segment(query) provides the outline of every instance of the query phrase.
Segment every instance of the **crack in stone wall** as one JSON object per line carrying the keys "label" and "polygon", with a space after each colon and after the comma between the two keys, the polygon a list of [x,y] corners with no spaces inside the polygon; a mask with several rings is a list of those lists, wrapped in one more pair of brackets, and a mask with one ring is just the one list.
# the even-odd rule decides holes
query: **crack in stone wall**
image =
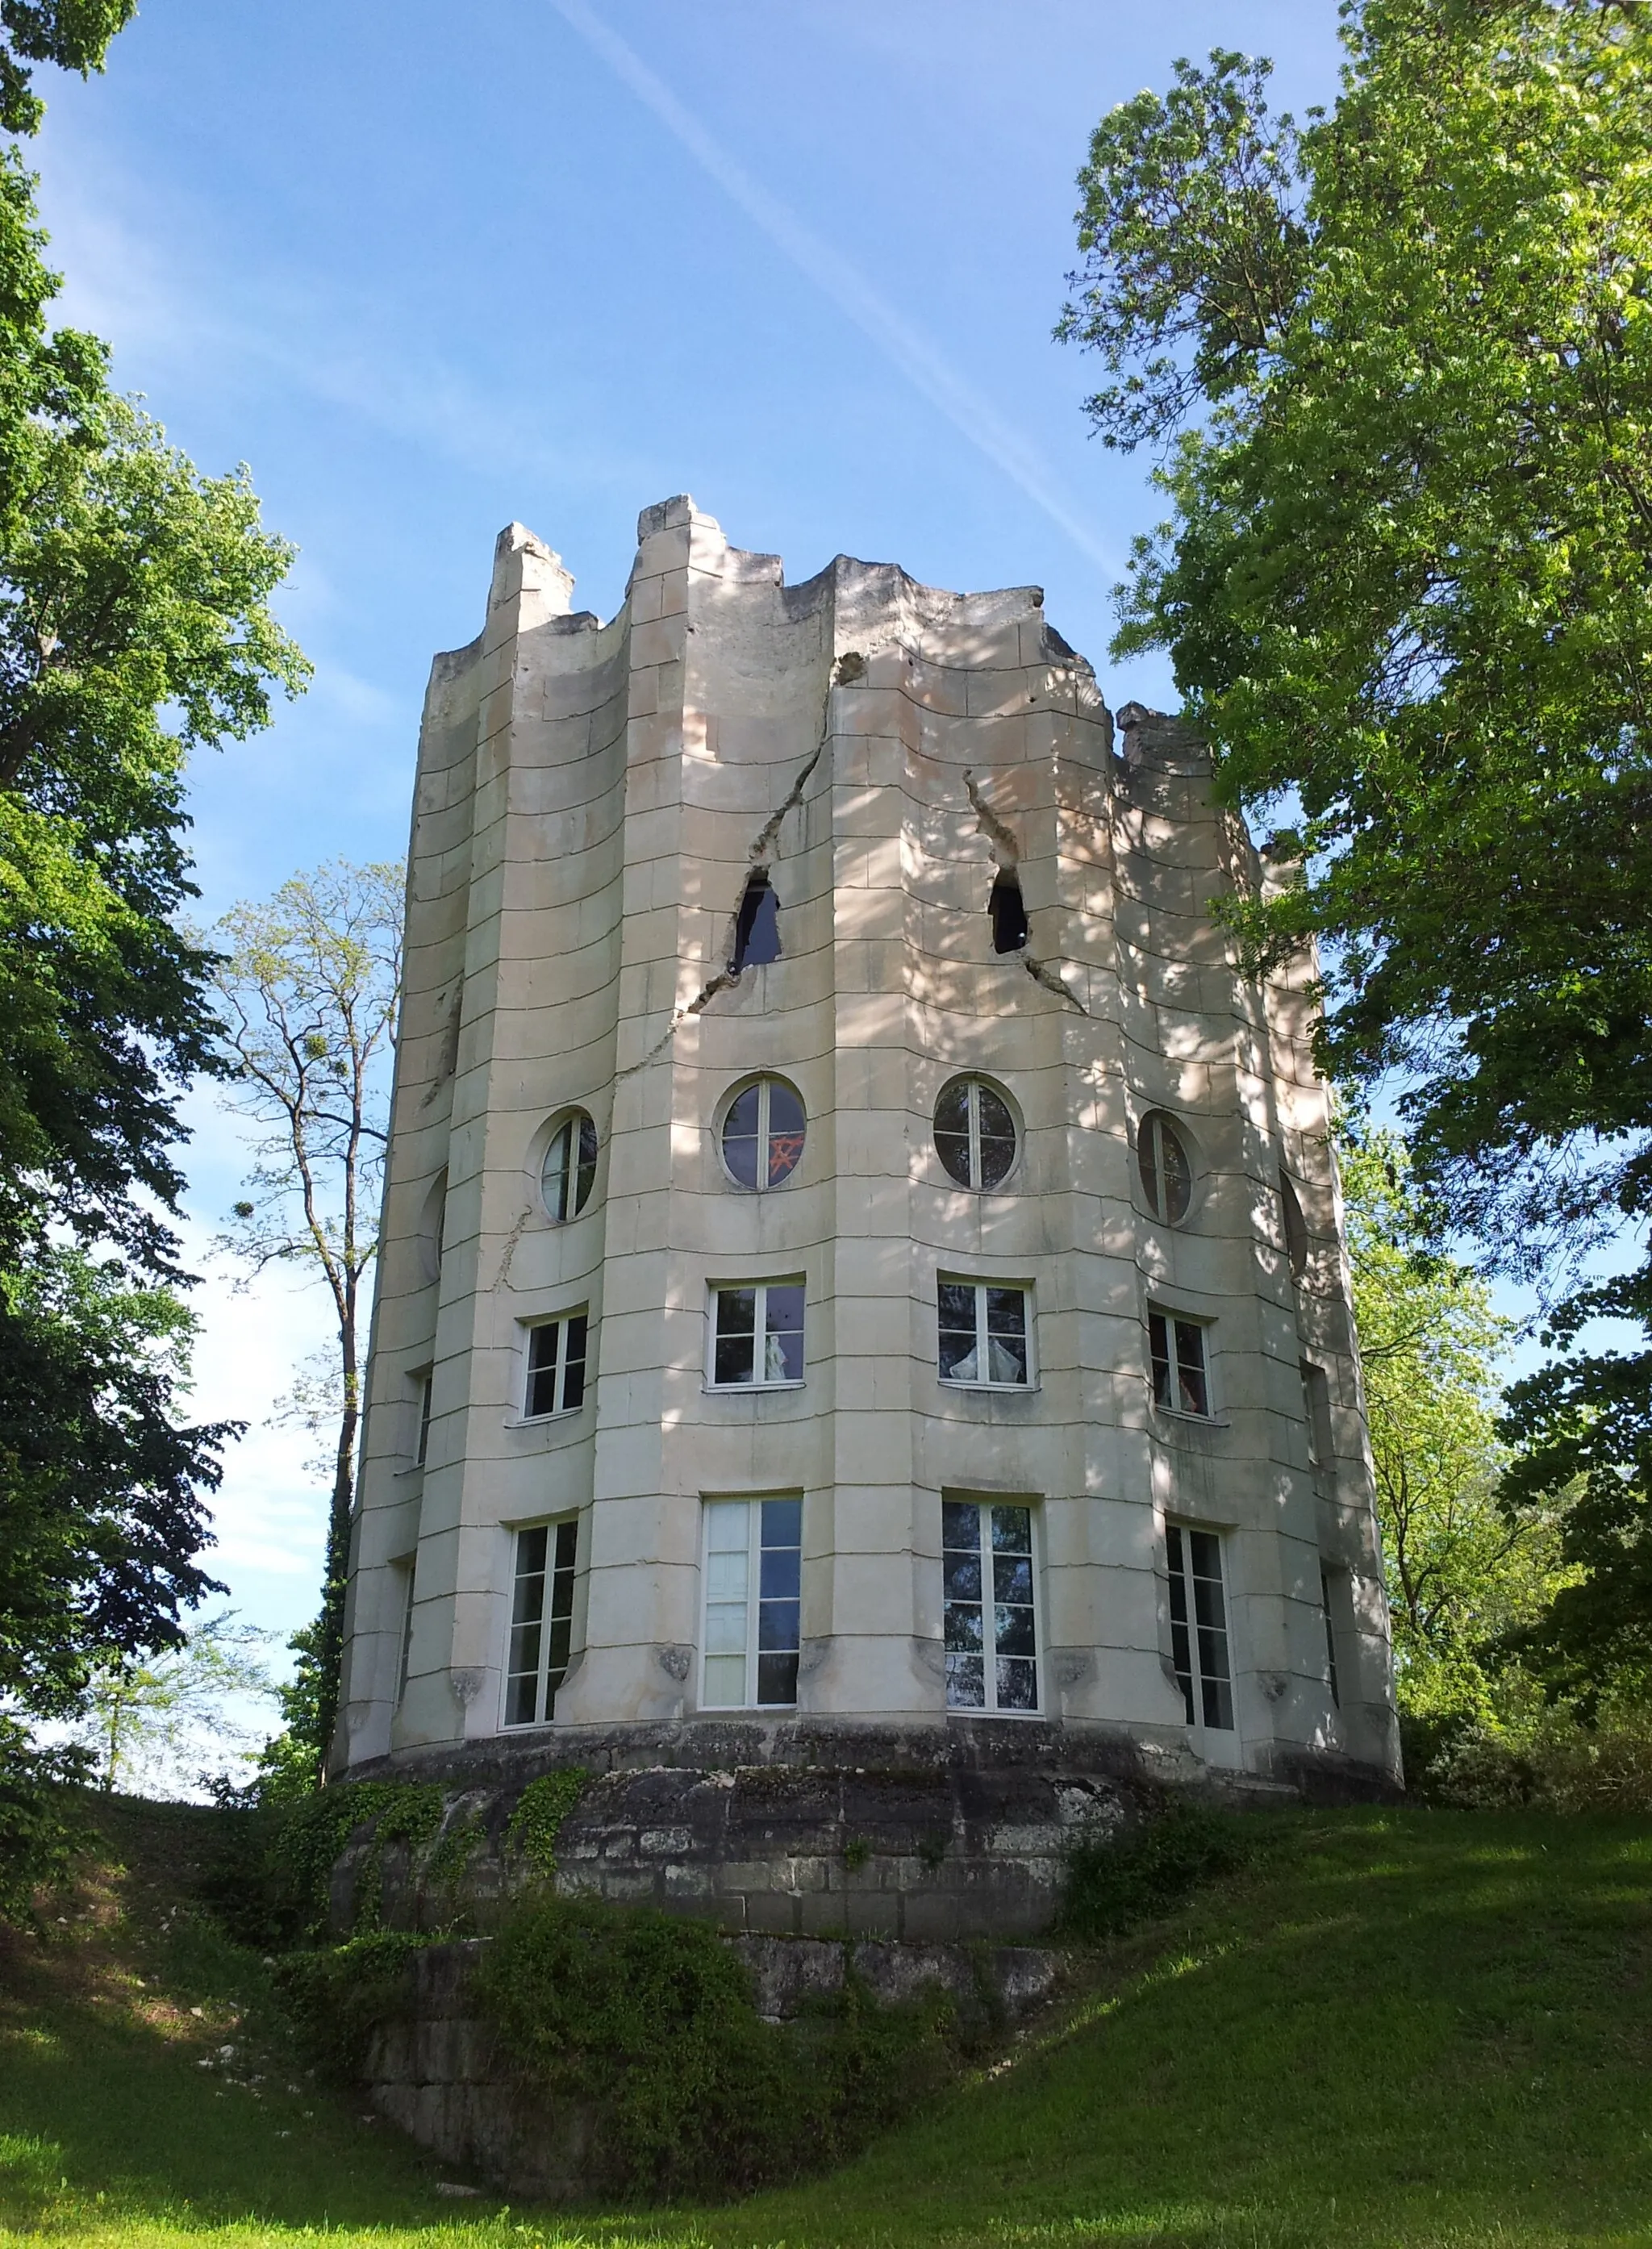
{"label": "crack in stone wall", "polygon": [[972,772],[967,769],[963,776],[971,805],[976,814],[978,828],[994,848],[994,857],[1004,872],[1015,872],[1018,869],[1019,848],[1016,837],[1005,822],[995,812],[978,789]]}
{"label": "crack in stone wall", "polygon": [[1090,1012],[1061,976],[1058,970],[1022,948],[1022,964],[1034,980],[1087,1017]]}

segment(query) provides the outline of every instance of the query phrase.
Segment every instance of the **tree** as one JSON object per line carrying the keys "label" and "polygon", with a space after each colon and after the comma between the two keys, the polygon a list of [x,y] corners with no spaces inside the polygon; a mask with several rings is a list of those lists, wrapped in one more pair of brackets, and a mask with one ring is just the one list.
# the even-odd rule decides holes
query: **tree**
{"label": "tree", "polygon": [[201,1758],[221,1761],[226,1753],[246,1757],[252,1730],[232,1714],[236,1700],[273,1700],[276,1691],[260,1654],[270,1635],[237,1622],[231,1611],[198,1624],[176,1650],[148,1661],[109,1653],[94,1665],[79,1736],[95,1759],[97,1785],[107,1793],[140,1783],[170,1790],[198,1780]]}
{"label": "tree", "polygon": [[[191,895],[182,781],[189,757],[265,724],[272,689],[297,690],[306,667],[267,609],[291,551],[261,530],[246,472],[203,479],[136,407],[110,389],[107,348],[93,337],[47,325],[58,279],[46,267],[31,178],[14,148],[0,152],[0,1889],[16,1898],[52,1827],[36,1784],[63,1764],[29,1744],[30,1724],[78,1708],[93,1659],[177,1646],[184,1613],[212,1585],[198,1565],[226,1425],[189,1427],[177,1416],[192,1324],[175,1290],[179,1093],[210,1057],[210,959],[179,927],[178,911]],[[89,72],[133,10],[131,0],[0,0],[0,129],[32,132],[42,113],[29,67],[40,60]]]}
{"label": "tree", "polygon": [[364,1281],[375,1252],[388,1120],[389,1072],[400,990],[404,875],[400,864],[348,865],[341,862],[285,883],[267,906],[239,905],[220,925],[229,948],[217,971],[233,1108],[260,1128],[256,1163],[227,1241],[256,1274],[278,1262],[308,1267],[329,1291],[337,1349],[320,1382],[300,1376],[288,1410],[315,1431],[330,1427],[332,1490],[320,1615],[299,1647],[301,1692],[286,1698],[289,1732],[304,1734],[319,1777],[336,1721],[361,1400],[360,1326]]}
{"label": "tree", "polygon": [[[1059,332],[1099,352],[1109,379],[1089,406],[1106,443],[1156,445],[1173,519],[1135,547],[1117,648],[1167,647],[1192,715],[1213,739],[1221,793],[1279,829],[1276,851],[1299,871],[1238,917],[1253,959],[1318,936],[1325,965],[1322,1065],[1366,1084],[1395,1072],[1419,1178],[1438,1209],[1555,1296],[1587,1248],[1652,1210],[1652,17],[1601,0],[1350,0],[1341,98],[1302,129],[1266,110],[1267,65],[1222,52],[1103,120],[1082,175],[1081,267]],[[1621,1466],[1652,1413],[1652,1358],[1581,1358],[1525,1401],[1511,1427],[1527,1442],[1579,1409]],[[1652,1305],[1652,1268],[1594,1291],[1587,1308],[1642,1318]]]}
{"label": "tree", "polygon": [[1412,1180],[1408,1151],[1396,1134],[1370,1128],[1345,1135],[1340,1152],[1354,1302],[1396,1661],[1396,1683],[1411,1762],[1425,1764],[1443,1737],[1471,1723],[1491,1723],[1520,1687],[1498,1668],[1502,1645],[1510,1633],[1531,1623],[1565,1580],[1555,1507],[1512,1519],[1498,1503],[1509,1455],[1498,1434],[1499,1371],[1512,1337],[1512,1323],[1493,1311],[1488,1285],[1476,1272],[1432,1246],[1438,1223]]}

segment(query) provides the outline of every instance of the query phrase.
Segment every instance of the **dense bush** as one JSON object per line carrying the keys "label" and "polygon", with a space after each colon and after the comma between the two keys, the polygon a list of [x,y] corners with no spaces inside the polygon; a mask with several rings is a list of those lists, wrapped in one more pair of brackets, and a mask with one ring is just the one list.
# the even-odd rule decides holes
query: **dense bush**
{"label": "dense bush", "polygon": [[1088,1833],[1070,1850],[1057,1934],[1078,1942],[1093,1942],[1118,1934],[1174,1906],[1201,1881],[1239,1869],[1254,1855],[1257,1845],[1255,1826],[1242,1815],[1219,1814],[1194,1805],[1180,1805],[1116,1835],[1109,1832]]}
{"label": "dense bush", "polygon": [[364,2074],[372,2032],[406,2012],[410,2003],[408,1965],[411,1952],[434,1940],[406,1932],[377,1930],[335,1947],[285,1954],[275,1962],[273,1980],[278,1998],[307,2053],[332,2077],[355,2081]]}
{"label": "dense bush", "polygon": [[706,2197],[747,2190],[843,2160],[917,2098],[945,2081],[955,2062],[959,2034],[955,2010],[940,1994],[883,2006],[852,1978],[834,1999],[814,2003],[796,2022],[781,2026],[759,2019],[745,1968],[710,1925],[585,1899],[549,1899],[521,1910],[488,1948],[478,1977],[478,2002],[524,2080],[557,2101],[593,2109],[595,2119],[590,2191],[650,2197]]}
{"label": "dense bush", "polygon": [[1532,1807],[1565,1812],[1599,1810],[1652,1812],[1652,1710],[1630,1708],[1604,1712],[1594,1725],[1586,1725],[1565,1709],[1552,1709],[1515,1730],[1473,1729],[1440,1747],[1426,1770],[1413,1778],[1414,1791],[1435,1802],[1470,1808]]}

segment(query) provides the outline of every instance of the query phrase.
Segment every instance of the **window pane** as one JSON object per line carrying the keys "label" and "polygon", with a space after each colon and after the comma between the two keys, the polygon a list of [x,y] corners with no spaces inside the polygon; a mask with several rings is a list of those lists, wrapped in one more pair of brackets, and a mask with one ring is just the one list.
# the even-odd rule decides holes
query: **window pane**
{"label": "window pane", "polygon": [[803,1342],[804,1290],[802,1284],[771,1285],[766,1290],[764,1379],[768,1381],[803,1379]]}
{"label": "window pane", "polygon": [[765,1542],[760,1561],[760,1592],[764,1601],[788,1599],[795,1603],[798,1599],[800,1583],[800,1553],[795,1546],[771,1546]]}
{"label": "window pane", "polygon": [[995,1665],[996,1705],[1000,1710],[1034,1711],[1038,1708],[1036,1688],[1036,1668],[1035,1661],[999,1654]]}
{"label": "window pane", "polygon": [[982,1655],[950,1652],[946,1655],[946,1701],[949,1708],[982,1709],[985,1705],[985,1680],[984,1663]]}
{"label": "window pane", "polygon": [[509,1683],[506,1723],[513,1725],[533,1724],[537,1718],[537,1668],[520,1677],[513,1677]]}
{"label": "window pane", "polygon": [[527,1386],[526,1413],[530,1418],[548,1414],[556,1409],[555,1381],[560,1324],[553,1322],[535,1326],[530,1331]]}
{"label": "window pane", "polygon": [[979,1379],[976,1345],[977,1290],[973,1285],[940,1282],[939,1287],[940,1370],[942,1379],[970,1382]]}
{"label": "window pane", "polygon": [[979,1509],[972,1503],[957,1502],[942,1502],[942,1544],[948,1549],[966,1549],[978,1554],[980,1544]]}
{"label": "window pane", "polygon": [[756,1291],[753,1289],[717,1290],[714,1297],[716,1330],[712,1381],[719,1384],[746,1384],[754,1380]]}
{"label": "window pane", "polygon": [[1167,1321],[1161,1314],[1151,1313],[1148,1320],[1153,1403],[1159,1407],[1168,1407],[1172,1403],[1168,1338]]}
{"label": "window pane", "polygon": [[969,1135],[969,1103],[970,1080],[960,1078],[951,1081],[942,1090],[933,1115],[936,1148],[945,1170],[960,1186],[972,1186]]}
{"label": "window pane", "polygon": [[743,1662],[747,1641],[747,1613],[744,1603],[708,1603],[706,1616],[706,1649],[708,1656],[739,1654]]}
{"label": "window pane", "polygon": [[712,1707],[740,1708],[745,1702],[745,1658],[743,1651],[737,1655],[707,1654],[705,1663],[705,1689],[707,1704]]}
{"label": "window pane", "polygon": [[722,1141],[724,1159],[730,1173],[739,1184],[755,1190],[759,1181],[758,1144],[760,1088],[754,1084],[743,1089],[731,1104],[726,1117]]}
{"label": "window pane", "polygon": [[765,1172],[767,1184],[774,1185],[786,1179],[802,1157],[805,1138],[805,1120],[802,1102],[791,1087],[778,1080],[767,1081],[768,1105],[767,1159]]}
{"label": "window pane", "polygon": [[981,1558],[978,1551],[957,1551],[946,1549],[943,1553],[944,1592],[947,1601],[979,1602],[981,1599],[982,1581]]}
{"label": "window pane", "polygon": [[1032,1568],[1030,1556],[998,1553],[994,1558],[994,1598],[996,1604],[1029,1605],[1032,1599]]}
{"label": "window pane", "polygon": [[785,1653],[795,1654],[799,1646],[800,1604],[795,1600],[760,1601],[758,1617],[758,1647],[760,1654]]}
{"label": "window pane", "polygon": [[764,1549],[801,1546],[802,1499],[767,1499],[761,1503],[761,1541]]}
{"label": "window pane", "polygon": [[742,1501],[713,1501],[706,1508],[708,1551],[737,1551],[744,1557],[748,1541],[747,1503]]}
{"label": "window pane", "polygon": [[583,1400],[587,1351],[588,1319],[585,1314],[570,1317],[568,1324],[568,1337],[561,1404],[563,1410],[570,1411],[579,1406]]}
{"label": "window pane", "polygon": [[707,1598],[715,1602],[744,1601],[748,1585],[750,1559],[744,1546],[737,1550],[707,1552]]}
{"label": "window pane", "polygon": [[984,1647],[984,1621],[982,1610],[979,1603],[948,1600],[944,1615],[944,1644],[948,1650],[977,1651]]}
{"label": "window pane", "polygon": [[595,1124],[589,1117],[582,1112],[578,1119],[578,1156],[574,1206],[575,1212],[583,1209],[588,1201],[594,1181],[597,1154],[597,1140]]}
{"label": "window pane", "polygon": [[1182,1410],[1192,1413],[1208,1414],[1203,1330],[1196,1324],[1179,1320],[1174,1323],[1177,1358],[1178,1401]]}
{"label": "window pane", "polygon": [[1012,1506],[995,1506],[991,1509],[993,1547],[996,1552],[1031,1555],[1030,1509]]}
{"label": "window pane", "polygon": [[574,1125],[572,1118],[557,1128],[547,1150],[542,1173],[542,1193],[547,1214],[554,1221],[564,1221],[568,1214]]}
{"label": "window pane", "polygon": [[1170,1223],[1179,1223],[1186,1215],[1191,1200],[1192,1168],[1186,1147],[1173,1126],[1160,1118],[1159,1129],[1164,1200],[1164,1215]]}
{"label": "window pane", "polygon": [[1034,1616],[1030,1606],[1001,1606],[995,1607],[995,1645],[998,1655],[1032,1658],[1036,1655]]}
{"label": "window pane", "polygon": [[787,1653],[760,1653],[757,1664],[758,1682],[757,1700],[760,1704],[768,1706],[794,1706],[797,1699],[796,1688],[799,1661],[797,1652]]}
{"label": "window pane", "polygon": [[1022,1290],[988,1287],[984,1290],[988,1344],[988,1380],[1024,1385],[1027,1379],[1026,1321],[1026,1295]]}
{"label": "window pane", "polygon": [[1137,1149],[1139,1174],[1144,1195],[1149,1207],[1155,1216],[1163,1215],[1156,1148],[1158,1119],[1153,1116],[1144,1120],[1139,1133]]}

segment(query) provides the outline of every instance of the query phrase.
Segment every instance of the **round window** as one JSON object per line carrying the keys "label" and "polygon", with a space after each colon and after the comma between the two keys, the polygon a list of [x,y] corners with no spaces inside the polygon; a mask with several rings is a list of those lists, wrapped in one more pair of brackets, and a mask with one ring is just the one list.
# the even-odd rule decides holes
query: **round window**
{"label": "round window", "polygon": [[1156,1217],[1170,1224],[1179,1223],[1187,1214],[1192,1197],[1193,1167],[1187,1146],[1173,1121],[1162,1112],[1151,1112],[1140,1124],[1137,1146],[1139,1173],[1148,1207]]}
{"label": "round window", "polygon": [[989,1190],[1000,1186],[1013,1166],[1017,1151],[1016,1128],[1004,1096],[986,1081],[972,1076],[952,1079],[941,1090],[934,1112],[934,1141],[944,1168],[957,1183],[974,1190]]}
{"label": "round window", "polygon": [[598,1145],[595,1127],[589,1113],[577,1110],[568,1112],[554,1129],[543,1163],[541,1189],[546,1211],[553,1222],[563,1222],[577,1215],[585,1207],[592,1191],[596,1166]]}
{"label": "round window", "polygon": [[729,1104],[722,1124],[721,1146],[724,1163],[732,1179],[743,1188],[758,1190],[781,1184],[796,1166],[803,1152],[807,1124],[802,1102],[795,1089],[781,1078],[765,1076],[743,1086]]}

